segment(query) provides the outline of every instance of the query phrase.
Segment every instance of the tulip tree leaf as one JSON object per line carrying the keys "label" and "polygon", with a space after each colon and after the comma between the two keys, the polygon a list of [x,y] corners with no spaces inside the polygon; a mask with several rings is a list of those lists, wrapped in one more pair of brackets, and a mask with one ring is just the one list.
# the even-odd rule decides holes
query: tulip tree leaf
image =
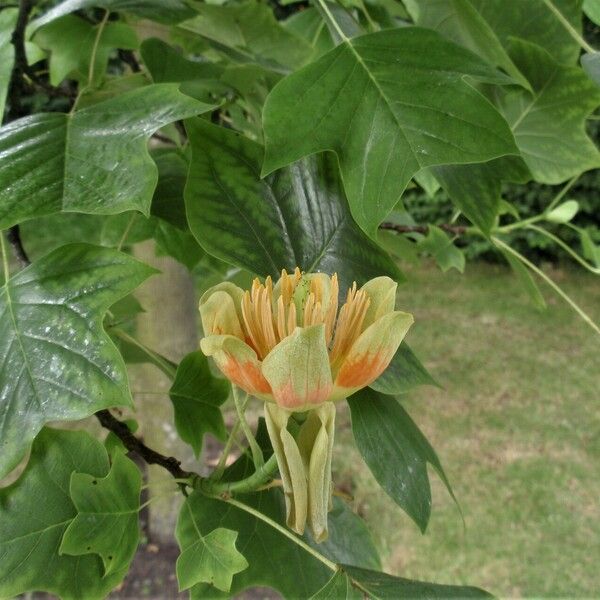
{"label": "tulip tree leaf", "polygon": [[237,532],[223,528],[217,528],[205,535],[201,533],[189,503],[186,503],[180,514],[177,525],[176,536],[181,549],[181,553],[177,560],[176,568],[180,591],[188,589],[199,583],[204,582],[214,585],[218,589],[226,592],[230,591],[233,576],[247,568],[249,564],[244,557],[236,548]]}
{"label": "tulip tree leaf", "polygon": [[454,245],[450,237],[441,229],[429,224],[427,236],[418,243],[420,249],[430,254],[435,260],[444,273],[452,267],[463,273],[465,264],[465,257],[462,251]]}
{"label": "tulip tree leaf", "polygon": [[547,221],[558,223],[569,223],[575,216],[579,209],[579,203],[575,200],[567,200],[547,213],[545,217]]}
{"label": "tulip tree leaf", "polygon": [[521,40],[513,40],[510,55],[531,84],[533,94],[524,89],[498,90],[496,100],[512,129],[523,158],[536,180],[543,183],[556,184],[584,171],[600,166],[600,153],[584,131],[585,118],[600,105],[600,89],[578,67],[562,65],[555,61],[549,53],[537,46]]}
{"label": "tulip tree leaf", "polygon": [[354,566],[342,565],[343,571],[364,591],[374,600],[397,600],[403,598],[422,598],[443,600],[453,598],[459,599],[468,598],[494,598],[491,594],[479,588],[468,586],[461,586],[447,585],[410,580]]}
{"label": "tulip tree leaf", "polygon": [[68,599],[92,600],[104,598],[124,577],[126,569],[105,575],[101,559],[97,555],[69,556],[58,552],[62,536],[69,525],[76,517],[77,511],[68,493],[71,474],[75,471],[103,478],[109,469],[107,453],[101,443],[86,432],[64,431],[46,428],[41,431],[34,442],[29,462],[18,480],[10,486],[0,489],[0,597],[13,597],[29,591],[44,591]]}
{"label": "tulip tree leaf", "polygon": [[0,12],[0,120],[4,112],[5,101],[8,91],[13,68],[14,56],[14,48],[11,42],[12,33],[15,26],[18,12],[16,8],[6,8]]}
{"label": "tulip tree leaf", "polygon": [[204,433],[209,432],[219,439],[225,439],[226,431],[220,407],[229,395],[230,386],[226,380],[214,377],[210,370],[207,358],[201,352],[197,351],[189,354],[182,360],[177,369],[175,379],[169,393],[175,411],[175,424],[180,437],[192,446],[196,457],[201,453]]}
{"label": "tulip tree leaf", "polygon": [[263,174],[267,174],[304,156],[327,150],[335,151],[338,159],[352,215],[360,226],[374,237],[378,225],[393,208],[411,178],[422,168],[435,165],[481,162],[505,155],[518,153],[513,137],[504,119],[488,101],[465,81],[465,75],[493,83],[505,83],[510,80],[472,53],[448,41],[433,31],[415,27],[407,27],[376,32],[345,41],[316,61],[287,77],[277,84],[268,96],[263,113],[266,150]]}
{"label": "tulip tree leaf", "polygon": [[63,0],[39,18],[32,22],[30,28],[34,30],[63,16],[79,10],[96,7],[112,11],[119,11],[128,12],[137,16],[167,24],[177,23],[193,16],[195,12],[185,0]]}
{"label": "tulip tree leaf", "polygon": [[0,227],[4,228],[34,217],[61,211],[103,214],[113,214],[129,210],[139,210],[148,216],[153,192],[157,181],[157,169],[147,152],[146,143],[151,134],[159,128],[173,121],[208,111],[213,107],[183,95],[175,84],[156,84],[131,91],[72,113],[40,113],[17,120],[0,128],[0,180],[6,183],[0,190]]}
{"label": "tulip tree leaf", "polygon": [[246,1],[238,4],[220,5],[204,3],[197,6],[198,16],[181,24],[180,27],[203,37],[217,50],[235,62],[256,64],[277,72],[287,72],[304,64],[312,54],[312,47],[304,39],[285,28],[277,21],[271,8],[264,4],[252,1]]}
{"label": "tulip tree leaf", "polygon": [[51,84],[57,86],[67,77],[77,80],[82,84],[88,84],[91,56],[95,56],[93,73],[95,84],[99,83],[105,75],[110,53],[116,48],[133,50],[138,48],[139,43],[135,31],[126,24],[118,22],[110,22],[102,26],[102,30],[99,34],[100,24],[91,24],[87,21],[73,15],[68,15],[49,24],[37,31],[34,40],[36,45],[50,52],[49,67]]}
{"label": "tulip tree leaf", "polygon": [[[406,6],[417,25],[435,30],[454,42],[469,49],[496,66],[503,69],[518,82],[529,88],[528,83],[511,60],[501,42],[490,24],[476,7],[477,2],[469,0],[405,0]],[[494,13],[487,12],[485,16],[492,18]]]}
{"label": "tulip tree leaf", "polygon": [[65,531],[59,551],[60,554],[78,555],[97,554],[101,556],[106,575],[128,568],[139,544],[140,534],[138,518],[142,480],[141,474],[136,465],[121,452],[117,451],[114,455],[111,468],[108,474],[101,478],[89,473],[74,472],[71,476],[70,485],[70,497],[77,510],[77,514]]}
{"label": "tulip tree leaf", "polygon": [[13,276],[0,289],[0,444],[0,477],[4,476],[17,464],[44,423],[59,420],[74,420],[86,417],[103,408],[130,405],[131,401],[124,361],[102,326],[102,317],[108,307],[140,285],[154,270],[125,254],[110,249],[81,244],[60,247]]}
{"label": "tulip tree leaf", "polygon": [[408,392],[415,387],[422,385],[431,385],[439,387],[439,385],[412,351],[406,342],[403,342],[386,369],[369,387],[380,393],[391,395],[396,395]]}
{"label": "tulip tree leaf", "polygon": [[261,146],[233,132],[198,119],[186,123],[192,150],[192,160],[185,194],[188,219],[192,232],[206,251],[221,259],[259,274],[278,277],[282,268],[293,269],[297,266],[308,272],[319,271],[339,274],[341,291],[355,280],[360,283],[378,275],[387,275],[397,280],[402,277],[389,255],[365,236],[351,219],[332,157],[324,155],[311,157],[272,174],[264,179],[259,178],[263,150]]}
{"label": "tulip tree leaf", "polygon": [[423,434],[408,414],[396,400],[366,388],[350,396],[348,400],[351,411],[353,435],[360,453],[377,481],[393,500],[406,511],[424,533],[427,526],[431,511],[431,492],[427,469],[427,463],[431,464],[446,486],[450,494],[454,496],[437,455]]}
{"label": "tulip tree leaf", "polygon": [[530,272],[523,264],[523,263],[511,254],[501,249],[500,251],[509,264],[513,272],[519,280],[524,291],[525,291],[536,308],[542,310],[546,308],[546,303],[543,295],[537,284],[533,278]]}

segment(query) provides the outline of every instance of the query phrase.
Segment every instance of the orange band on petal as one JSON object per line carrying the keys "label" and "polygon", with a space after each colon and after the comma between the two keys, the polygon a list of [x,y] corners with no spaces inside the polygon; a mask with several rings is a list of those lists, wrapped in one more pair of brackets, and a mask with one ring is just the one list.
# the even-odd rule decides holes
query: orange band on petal
{"label": "orange band on petal", "polygon": [[347,388],[355,388],[367,386],[375,380],[388,366],[393,356],[388,352],[379,352],[375,353],[366,353],[352,361],[344,363],[338,374],[336,381],[336,385]]}
{"label": "orange band on petal", "polygon": [[295,392],[291,381],[278,389],[273,390],[273,395],[278,405],[289,410],[293,410],[311,405],[318,405],[328,400],[332,390],[333,385],[328,385],[311,390],[304,394],[300,395]]}
{"label": "orange band on petal", "polygon": [[228,355],[227,360],[220,367],[225,376],[236,385],[251,394],[271,394],[271,387],[263,375],[258,364],[251,361],[239,362],[232,356]]}

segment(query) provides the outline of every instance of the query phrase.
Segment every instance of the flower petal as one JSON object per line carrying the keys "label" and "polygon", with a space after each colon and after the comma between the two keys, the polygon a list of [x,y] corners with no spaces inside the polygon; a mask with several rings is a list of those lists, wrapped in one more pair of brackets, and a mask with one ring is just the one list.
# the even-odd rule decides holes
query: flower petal
{"label": "flower petal", "polygon": [[373,279],[364,284],[361,289],[366,292],[370,300],[370,304],[363,323],[365,329],[386,314],[390,313],[394,310],[395,304],[397,284],[394,280],[386,276],[382,276]]}
{"label": "flower petal", "polygon": [[218,367],[231,382],[250,394],[265,400],[272,401],[271,388],[261,371],[261,364],[252,348],[237,337],[230,335],[211,335],[202,339],[200,343],[202,352],[207,356],[212,356]]}
{"label": "flower petal", "polygon": [[243,296],[243,290],[229,282],[224,282],[207,290],[200,299],[199,307],[203,328],[205,335],[216,334],[233,335],[244,340],[242,325],[241,300]]}
{"label": "flower petal", "polygon": [[306,468],[295,439],[287,429],[288,420],[292,413],[274,404],[266,403],[265,408],[265,419],[270,439],[277,461],[282,481],[286,507],[286,521],[288,526],[301,535],[304,533],[308,508],[308,496]]}
{"label": "flower petal", "polygon": [[292,334],[283,340],[267,355],[262,364],[262,372],[272,388],[274,398],[278,405],[293,411],[302,411],[328,400],[332,387],[332,380],[328,354],[325,339],[325,328],[323,324],[302,328],[296,328]]}
{"label": "flower petal", "polygon": [[370,384],[386,369],[414,320],[413,316],[407,313],[396,311],[385,315],[367,328],[356,340],[343,362],[337,374],[335,382],[335,390],[331,399],[341,399]]}

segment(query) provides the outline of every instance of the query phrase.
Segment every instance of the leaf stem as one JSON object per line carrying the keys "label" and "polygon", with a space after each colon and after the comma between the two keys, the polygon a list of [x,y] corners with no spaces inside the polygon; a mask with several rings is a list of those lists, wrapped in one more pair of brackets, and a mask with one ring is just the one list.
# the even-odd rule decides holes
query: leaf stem
{"label": "leaf stem", "polygon": [[533,225],[529,225],[527,228],[535,231],[547,237],[553,241],[569,254],[581,265],[586,269],[595,274],[600,275],[600,267],[595,267],[590,264],[561,239],[550,232],[540,227]]}
{"label": "leaf stem", "polygon": [[350,41],[338,24],[333,15],[330,11],[325,1],[323,0],[318,0],[318,2],[334,28],[340,37],[343,41],[347,42]]}
{"label": "leaf stem", "polygon": [[116,249],[120,252],[129,234],[135,220],[137,216],[137,212],[133,212],[123,233],[120,239]]}
{"label": "leaf stem", "polygon": [[241,423],[238,419],[234,424],[231,430],[216,467],[210,476],[210,480],[219,481],[221,478],[225,469],[227,459],[235,442]]}
{"label": "leaf stem", "polygon": [[594,53],[597,51],[592,46],[591,47],[557,8],[556,8],[551,0],[543,0],[544,3],[548,8],[557,18],[575,41],[588,53]]}
{"label": "leaf stem", "polygon": [[239,395],[239,389],[236,385],[232,385],[233,397],[238,417],[241,427],[250,447],[255,468],[258,469],[264,464],[264,459],[263,454],[253,434],[245,416],[245,411],[248,398],[248,393],[242,401]]}
{"label": "leaf stem", "polygon": [[166,359],[155,352],[124,331],[118,328],[112,328],[111,331],[112,334],[126,342],[136,346],[138,348],[150,359],[151,363],[161,370],[164,374],[172,380],[175,380],[176,367]]}
{"label": "leaf stem", "polygon": [[295,535],[285,527],[259,511],[243,503],[231,498],[224,498],[220,497],[219,499],[248,513],[261,520],[269,525],[291,540],[329,568],[335,572],[338,570],[338,565],[316,550],[303,540]]}
{"label": "leaf stem", "polygon": [[572,187],[580,177],[582,173],[579,173],[569,180],[561,189],[556,195],[551,202],[544,212],[547,213],[551,211],[566,194]]}
{"label": "leaf stem", "polygon": [[580,307],[551,279],[540,269],[517,251],[493,235],[491,239],[496,246],[505,250],[516,258],[540,277],[564,300],[574,309],[577,313],[594,331],[600,335],[600,329],[598,326],[581,307]]}
{"label": "leaf stem", "polygon": [[8,259],[8,255],[6,246],[5,235],[4,231],[0,231],[0,242],[2,257],[4,276],[4,284],[6,285],[10,277],[10,273]]}
{"label": "leaf stem", "polygon": [[214,495],[238,493],[247,493],[256,491],[271,480],[273,474],[277,469],[277,463],[276,456],[272,455],[260,468],[256,469],[254,473],[248,477],[239,481],[223,482],[215,481],[210,478],[201,480],[200,485],[201,490],[210,495]]}
{"label": "leaf stem", "polygon": [[92,86],[95,68],[95,62],[97,53],[99,46],[100,40],[108,20],[110,14],[110,10],[105,10],[105,13],[103,17],[98,26],[98,28],[92,49],[89,68],[88,73],[88,86]]}

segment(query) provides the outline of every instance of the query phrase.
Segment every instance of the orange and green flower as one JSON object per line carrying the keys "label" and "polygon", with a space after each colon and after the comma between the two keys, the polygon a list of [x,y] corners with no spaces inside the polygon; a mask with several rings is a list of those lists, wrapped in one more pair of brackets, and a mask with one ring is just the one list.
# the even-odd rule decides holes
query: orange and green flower
{"label": "orange and green flower", "polygon": [[339,289],[337,276],[318,273],[303,274],[297,268],[291,276],[284,270],[275,286],[269,276],[262,284],[257,278],[248,292],[228,282],[212,287],[201,297],[200,310],[205,336],[201,341],[201,350],[208,356],[212,356],[220,369],[232,383],[255,397],[265,400],[265,420],[283,483],[288,526],[302,535],[308,523],[316,542],[327,539],[327,514],[331,506],[331,464],[334,433],[335,407],[333,402],[345,398],[371,383],[385,370],[413,322],[412,315],[394,309],[397,283],[387,277],[374,278],[358,289],[355,282],[346,294],[346,300],[338,310]]}
{"label": "orange and green flower", "polygon": [[355,283],[347,292],[345,302],[338,311],[338,277],[319,273],[302,274],[297,268],[291,276],[284,270],[275,286],[269,276],[263,284],[256,278],[249,292],[229,283],[220,284],[205,292],[199,304],[205,335],[201,342],[201,351],[215,359],[216,364],[229,380],[250,394],[291,411],[305,411],[324,402],[343,399],[374,381],[387,367],[413,321],[412,314],[394,310],[397,283],[387,277],[377,277],[358,289]]}

